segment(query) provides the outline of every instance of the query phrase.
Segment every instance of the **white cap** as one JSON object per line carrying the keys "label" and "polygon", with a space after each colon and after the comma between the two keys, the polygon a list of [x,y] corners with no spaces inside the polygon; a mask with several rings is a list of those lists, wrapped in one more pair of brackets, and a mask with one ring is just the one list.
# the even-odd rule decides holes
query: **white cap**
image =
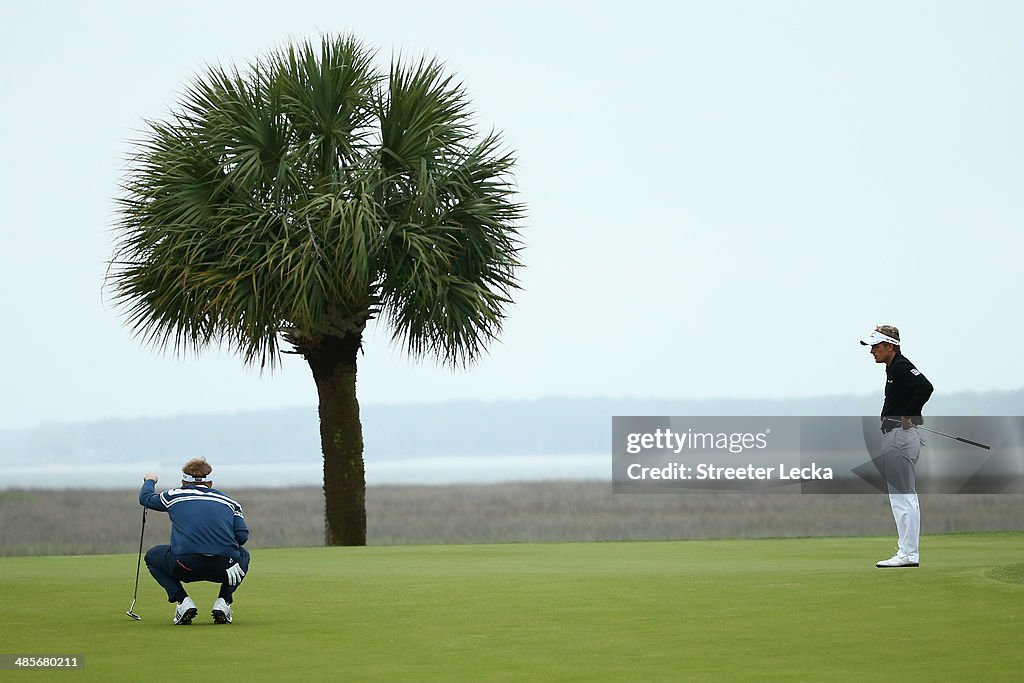
{"label": "white cap", "polygon": [[182,481],[193,483],[207,483],[212,481],[211,475],[213,471],[204,477],[194,477],[186,473],[182,472]]}
{"label": "white cap", "polygon": [[875,329],[868,337],[869,338],[860,341],[861,345],[873,346],[884,342],[899,346],[900,342],[899,340],[883,333]]}

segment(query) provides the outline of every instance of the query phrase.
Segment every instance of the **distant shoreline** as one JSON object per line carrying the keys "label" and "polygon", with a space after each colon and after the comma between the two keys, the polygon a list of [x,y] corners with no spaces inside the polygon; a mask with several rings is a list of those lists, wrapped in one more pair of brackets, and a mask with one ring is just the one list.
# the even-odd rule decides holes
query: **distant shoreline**
{"label": "distant shoreline", "polygon": [[[394,485],[433,485],[488,484],[519,481],[572,480],[606,480],[610,477],[611,457],[603,454],[572,454],[472,457],[432,457],[376,461],[368,460],[366,464],[367,486]],[[163,484],[172,485],[180,465],[146,461],[133,463],[112,463],[99,468],[93,465],[47,465],[28,467],[8,467],[0,470],[0,491],[15,489],[61,490],[70,489],[109,489],[115,481],[125,481],[124,488],[130,488],[148,472],[156,472]],[[216,484],[225,488],[283,488],[321,485],[323,480],[322,463],[286,463],[216,464],[214,475]]]}

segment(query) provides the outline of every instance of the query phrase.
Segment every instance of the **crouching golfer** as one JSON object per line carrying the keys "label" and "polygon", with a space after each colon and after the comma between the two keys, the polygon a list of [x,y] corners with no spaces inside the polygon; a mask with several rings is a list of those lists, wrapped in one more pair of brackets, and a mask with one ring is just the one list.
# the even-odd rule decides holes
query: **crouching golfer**
{"label": "crouching golfer", "polygon": [[172,526],[170,545],[159,545],[150,549],[145,556],[147,568],[156,580],[167,592],[169,602],[176,603],[173,624],[189,625],[198,612],[196,606],[181,584],[196,581],[209,581],[221,584],[219,595],[213,605],[211,614],[216,624],[232,623],[233,594],[249,569],[250,555],[243,545],[250,535],[240,505],[230,497],[213,488],[212,467],[203,459],[192,459],[183,466],[181,487],[171,489],[159,494],[155,492],[156,474],[146,474],[139,495],[140,504],[150,509],[168,513]]}

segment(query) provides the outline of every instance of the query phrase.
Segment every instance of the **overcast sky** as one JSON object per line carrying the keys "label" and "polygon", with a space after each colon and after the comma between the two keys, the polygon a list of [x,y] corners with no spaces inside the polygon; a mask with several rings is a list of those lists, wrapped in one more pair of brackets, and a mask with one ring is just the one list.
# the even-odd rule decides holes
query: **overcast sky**
{"label": "overcast sky", "polygon": [[942,392],[1020,388],[1022,381],[1020,309],[1024,163],[1024,3],[1014,2],[431,2],[383,3],[293,2],[17,3],[5,12],[2,89],[3,318],[8,327],[0,342],[4,368],[0,429],[114,417],[222,412],[316,404],[312,378],[300,358],[288,355],[273,376],[246,369],[227,348],[185,358],[163,355],[132,337],[101,285],[113,244],[114,203],[126,156],[145,118],[163,118],[186,85],[210,63],[244,63],[290,39],[317,38],[321,32],[351,32],[379,49],[382,65],[395,53],[438,56],[468,88],[482,129],[497,128],[519,157],[517,179],[526,205],[523,287],[500,341],[482,361],[464,372],[407,360],[382,328],[369,330],[357,385],[362,403],[575,396],[654,397],[792,397],[881,391],[883,374],[857,340],[881,322],[901,327],[905,352]]}

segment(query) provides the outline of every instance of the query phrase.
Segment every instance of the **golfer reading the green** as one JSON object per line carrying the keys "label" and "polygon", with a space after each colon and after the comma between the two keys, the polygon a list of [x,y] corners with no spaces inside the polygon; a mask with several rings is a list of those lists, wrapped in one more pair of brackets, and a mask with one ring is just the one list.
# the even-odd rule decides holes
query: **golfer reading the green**
{"label": "golfer reading the green", "polygon": [[176,604],[173,622],[176,626],[190,624],[197,613],[196,605],[184,589],[183,582],[209,581],[221,584],[219,595],[212,608],[211,615],[216,624],[232,623],[233,594],[249,570],[250,553],[243,547],[249,535],[241,507],[236,501],[213,487],[212,468],[204,459],[192,459],[183,466],[181,486],[159,494],[155,492],[157,474],[146,474],[139,495],[140,504],[150,509],[168,513],[172,526],[170,545],[157,545],[146,552],[145,560],[148,570],[167,593],[168,601]]}

